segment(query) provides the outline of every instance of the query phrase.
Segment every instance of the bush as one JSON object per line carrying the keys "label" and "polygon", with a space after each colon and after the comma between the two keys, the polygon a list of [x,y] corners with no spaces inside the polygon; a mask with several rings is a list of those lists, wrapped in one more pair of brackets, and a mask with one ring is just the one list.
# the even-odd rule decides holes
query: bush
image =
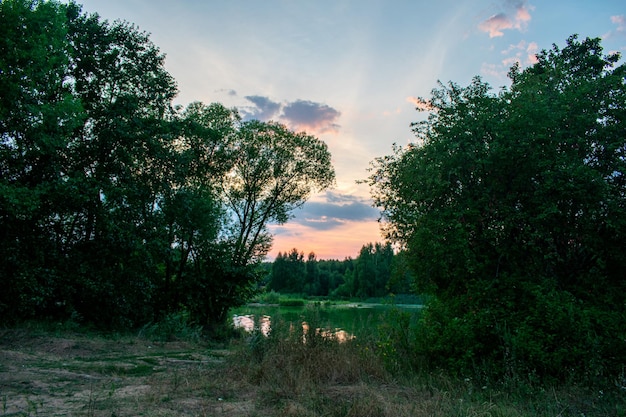
{"label": "bush", "polygon": [[621,372],[624,361],[624,331],[620,323],[624,323],[624,318],[620,312],[609,312],[585,305],[567,292],[551,290],[539,285],[519,285],[516,289],[518,301],[490,295],[492,301],[489,305],[475,295],[444,302],[433,300],[423,314],[414,336],[414,355],[426,357],[431,366],[444,368],[457,375],[493,379],[511,378],[533,383],[538,379],[545,381],[574,381],[595,384],[613,380]]}
{"label": "bush", "polygon": [[301,307],[305,305],[305,301],[302,299],[280,299],[279,301],[279,305],[283,307]]}
{"label": "bush", "polygon": [[196,342],[202,337],[202,326],[195,325],[189,321],[189,315],[187,311],[183,310],[175,313],[170,313],[161,321],[154,323],[149,323],[142,327],[139,333],[140,337],[156,341],[163,342],[177,340],[184,340]]}
{"label": "bush", "polygon": [[270,291],[261,295],[260,300],[262,303],[267,304],[279,304],[280,296],[281,295],[273,290]]}

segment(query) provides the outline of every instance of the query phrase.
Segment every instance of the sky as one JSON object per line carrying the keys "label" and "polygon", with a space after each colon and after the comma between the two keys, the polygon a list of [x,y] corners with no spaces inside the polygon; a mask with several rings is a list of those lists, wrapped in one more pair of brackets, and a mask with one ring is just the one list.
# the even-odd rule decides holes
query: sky
{"label": "sky", "polygon": [[380,211],[372,206],[368,185],[357,182],[367,178],[371,160],[392,153],[392,144],[405,145],[413,140],[410,124],[424,118],[426,114],[416,111],[416,97],[429,98],[438,81],[468,85],[473,77],[479,76],[496,90],[509,85],[506,72],[517,61],[524,67],[534,64],[534,54],[555,44],[562,48],[570,35],[578,34],[580,39],[601,37],[604,52],[626,52],[626,3],[622,0],[437,0],[376,1],[372,0],[231,0],[76,0],[87,13],[98,13],[103,19],[128,21],[149,34],[151,40],[166,56],[165,67],[177,81],[179,93],[174,103],[185,106],[191,102],[218,103],[237,108],[245,119],[271,120],[283,123],[295,131],[305,131],[327,143],[337,178],[336,187],[313,195],[285,225],[270,225],[275,242],[267,259],[295,248],[306,255],[313,251],[319,259],[356,258],[362,246],[370,242],[383,242],[378,221]]}

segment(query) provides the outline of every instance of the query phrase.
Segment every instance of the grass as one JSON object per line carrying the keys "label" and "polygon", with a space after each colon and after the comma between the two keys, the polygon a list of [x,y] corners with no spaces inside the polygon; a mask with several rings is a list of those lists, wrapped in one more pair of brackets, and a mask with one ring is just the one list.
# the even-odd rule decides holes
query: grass
{"label": "grass", "polygon": [[282,298],[280,299],[279,300],[279,306],[284,307],[301,307],[305,305],[305,300],[303,299],[286,298]]}
{"label": "grass", "polygon": [[470,379],[456,378],[438,372],[400,372],[386,360],[375,335],[341,343],[317,329],[325,326],[312,308],[307,314],[308,332],[275,318],[270,336],[266,338],[258,334],[242,335],[222,345],[210,343],[189,332],[191,339],[140,335],[106,335],[25,328],[0,330],[0,416],[70,415],[75,416],[215,416],[364,416],[436,416],[497,416],[501,417],[544,416],[626,416],[626,394],[618,387],[530,386],[519,381],[504,381],[491,386],[480,386]]}

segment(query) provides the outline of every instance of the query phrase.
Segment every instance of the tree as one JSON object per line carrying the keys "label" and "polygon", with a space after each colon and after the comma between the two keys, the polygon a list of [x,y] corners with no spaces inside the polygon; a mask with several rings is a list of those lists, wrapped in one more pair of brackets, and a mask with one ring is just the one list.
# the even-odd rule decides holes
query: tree
{"label": "tree", "polygon": [[2,96],[0,100],[0,228],[4,231],[0,236],[3,258],[0,275],[7,278],[0,299],[0,315],[8,318],[19,317],[30,317],[37,314],[49,314],[58,309],[52,299],[66,296],[59,267],[62,259],[48,255],[60,245],[56,230],[55,217],[59,206],[65,203],[61,192],[66,185],[64,178],[65,149],[72,138],[73,131],[82,121],[80,102],[72,97],[67,75],[70,60],[67,54],[67,30],[64,17],[67,8],[55,3],[23,1],[6,1],[0,3],[0,85]]}
{"label": "tree", "polygon": [[320,279],[320,272],[317,259],[314,252],[310,252],[305,263],[306,274],[305,275],[305,282],[303,292],[308,295],[322,295],[322,291]]}
{"label": "tree", "polygon": [[240,118],[236,112],[216,103],[207,105],[195,101],[185,108],[174,121],[176,137],[172,144],[172,182],[164,194],[160,203],[163,214],[162,239],[164,243],[160,257],[165,264],[160,303],[165,312],[183,306],[194,314],[192,319],[204,324],[221,320],[228,303],[216,302],[213,297],[224,297],[219,286],[227,281],[221,273],[228,274],[230,257],[228,247],[221,236],[224,232],[223,225],[228,222],[225,208],[220,193],[220,181],[232,167],[234,138]]}
{"label": "tree", "polygon": [[77,6],[71,6],[67,15],[69,69],[68,73],[73,96],[80,101],[83,111],[83,122],[65,151],[67,155],[66,180],[74,188],[64,193],[68,206],[67,215],[60,216],[65,234],[72,237],[68,272],[75,283],[76,293],[73,304],[86,320],[111,325],[136,325],[153,317],[154,281],[159,269],[159,262],[155,252],[157,245],[164,246],[168,243],[158,239],[162,228],[161,200],[173,183],[171,142],[174,138],[170,121],[174,116],[171,102],[177,92],[174,80],[164,68],[164,57],[146,34],[127,23],[102,21],[99,16],[82,14]]}
{"label": "tree", "polygon": [[303,132],[297,133],[290,131],[283,124],[253,120],[242,123],[238,130],[234,166],[223,182],[223,194],[235,220],[232,231],[234,265],[245,265],[256,262],[263,258],[271,246],[271,236],[267,230],[267,225],[271,223],[283,224],[287,221],[292,210],[301,206],[308,198],[312,192],[324,190],[334,183],[335,175],[327,145],[320,140]]}
{"label": "tree", "polygon": [[276,291],[288,293],[299,293],[303,292],[306,272],[306,266],[303,253],[294,248],[287,253],[279,253],[272,267],[272,273],[271,288]]}
{"label": "tree", "polygon": [[387,284],[391,275],[391,266],[394,255],[392,247],[390,243],[384,245],[378,242],[374,244],[368,243],[362,247],[354,263],[354,273],[352,283],[353,287],[349,292],[361,298],[376,297],[383,297],[387,292]]}
{"label": "tree", "polygon": [[[223,226],[220,231],[219,238],[213,248],[220,247],[219,251],[212,250],[213,265],[202,273],[211,278],[203,281],[203,291],[191,291],[195,294],[201,294],[207,302],[204,316],[218,322],[223,321],[229,308],[242,304],[254,293],[254,286],[260,277],[256,269],[271,247],[272,237],[266,227],[272,223],[282,224],[288,220],[291,211],[304,203],[313,191],[320,191],[334,184],[335,175],[327,145],[322,141],[303,132],[292,132],[282,124],[255,120],[240,122],[238,117],[234,132],[227,136],[228,162],[227,172],[216,181],[217,194],[224,207]],[[301,292],[304,274],[289,273],[290,280],[285,283],[286,291]],[[294,249],[288,256],[291,267],[304,266],[303,256]],[[220,273],[216,274],[215,264],[220,266]]]}
{"label": "tree", "polygon": [[[522,71],[517,65],[510,70],[511,87],[493,95],[488,85],[476,77],[467,88],[451,83],[433,90],[431,99],[421,101],[430,112],[428,119],[413,125],[418,142],[375,161],[370,179],[376,204],[383,209],[386,236],[404,247],[419,288],[437,295],[423,319],[420,350],[435,361],[468,373],[479,360],[496,373],[528,372],[560,378],[577,368],[582,376],[617,370],[624,347],[621,326],[624,318],[625,210],[624,154],[626,150],[624,122],[626,114],[625,65],[617,66],[618,54],[603,56],[599,38],[580,41],[572,35],[562,51],[556,46],[538,55],[538,63]],[[591,352],[584,346],[596,346]]]}
{"label": "tree", "polygon": [[41,317],[81,320],[108,327],[133,327],[185,308],[192,320],[205,326],[223,322],[228,308],[243,303],[252,294],[258,275],[255,269],[272,242],[266,226],[272,222],[286,222],[290,211],[304,203],[312,191],[330,186],[335,178],[326,144],[309,135],[290,131],[281,124],[253,121],[243,122],[237,112],[218,104],[192,103],[184,109],[171,107],[177,85],[164,67],[164,57],[146,34],[126,22],[108,22],[82,12],[77,4],[52,1],[0,0],[0,89],[3,93],[0,103],[0,221],[3,262],[0,268],[3,290],[0,294],[0,313],[5,320]]}

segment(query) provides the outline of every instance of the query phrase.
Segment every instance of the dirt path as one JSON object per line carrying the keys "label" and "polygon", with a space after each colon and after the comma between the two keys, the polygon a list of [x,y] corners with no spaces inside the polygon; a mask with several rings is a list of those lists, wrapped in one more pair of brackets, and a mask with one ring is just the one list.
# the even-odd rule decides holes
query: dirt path
{"label": "dirt path", "polygon": [[144,339],[127,337],[110,339],[80,335],[63,336],[35,335],[27,331],[7,330],[0,332],[0,415],[5,416],[161,416],[250,415],[245,394],[223,378],[223,359],[228,352],[200,345],[177,342],[155,343]]}

